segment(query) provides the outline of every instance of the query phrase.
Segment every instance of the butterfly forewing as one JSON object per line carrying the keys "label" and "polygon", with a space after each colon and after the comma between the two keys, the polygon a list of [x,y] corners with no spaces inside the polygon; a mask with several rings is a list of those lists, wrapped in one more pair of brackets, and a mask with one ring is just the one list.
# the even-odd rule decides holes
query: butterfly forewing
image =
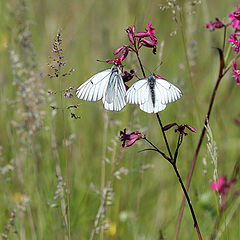
{"label": "butterfly forewing", "polygon": [[100,100],[103,96],[106,89],[109,78],[111,74],[111,69],[106,69],[108,70],[105,70],[96,74],[85,82],[77,89],[76,94],[77,97],[83,100],[90,101],[96,101]]}

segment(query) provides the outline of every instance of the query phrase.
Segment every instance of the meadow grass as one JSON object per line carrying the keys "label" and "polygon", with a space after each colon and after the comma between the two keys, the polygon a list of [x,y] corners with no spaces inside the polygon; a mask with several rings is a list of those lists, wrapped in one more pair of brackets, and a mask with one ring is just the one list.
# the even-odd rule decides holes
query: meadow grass
{"label": "meadow grass", "polygon": [[[135,24],[139,31],[144,31],[148,22],[152,20],[159,42],[163,42],[162,57],[154,56],[149,49],[144,49],[141,54],[144,66],[152,71],[162,62],[156,73],[164,77],[179,87],[184,95],[182,99],[169,105],[160,115],[164,125],[175,122],[182,124],[189,124],[197,129],[197,133],[193,133],[184,139],[178,159],[178,167],[185,183],[201,131],[212,91],[217,79],[219,68],[219,57],[216,48],[222,46],[223,37],[222,29],[211,33],[203,26],[216,17],[227,20],[229,12],[236,9],[237,1],[211,1],[199,3],[195,1],[171,1],[177,5],[164,11],[160,9],[160,4],[167,6],[167,1],[146,1],[108,0],[102,1],[84,0],[60,1],[2,0],[0,4],[0,81],[1,85],[0,126],[0,233],[6,234],[11,239],[90,239],[93,228],[95,232],[93,239],[173,239],[179,210],[183,194],[178,182],[169,164],[153,152],[137,152],[147,147],[146,142],[140,141],[130,148],[122,149],[118,133],[125,128],[141,131],[157,145],[164,149],[164,143],[155,115],[141,112],[138,106],[128,105],[120,112],[108,112],[103,107],[101,101],[94,103],[82,101],[76,98],[62,98],[59,90],[67,89],[71,86],[77,87],[91,76],[101,70],[109,68],[108,64],[97,62],[98,59],[112,58],[112,52],[128,41],[125,29]],[[240,118],[239,101],[239,90],[230,70],[221,83],[213,109],[210,124],[213,139],[216,144],[218,175],[231,178],[234,167],[239,160],[240,130],[233,118]],[[200,152],[189,192],[204,239],[210,239],[218,212],[219,199],[210,187],[214,170],[208,141],[206,136]],[[63,46],[66,65],[61,70],[75,69],[71,76],[50,79],[48,64],[53,43],[59,28],[62,28]],[[222,218],[224,231],[218,239],[239,239],[240,231],[239,206],[233,201]],[[197,239],[189,209],[186,206],[178,239]],[[51,105],[62,108],[82,103],[74,112],[80,119],[71,118],[70,111],[52,110]],[[102,196],[106,198],[103,211],[97,227],[105,226],[106,230],[94,228],[94,222],[101,206]],[[141,74],[136,60],[133,56],[125,62],[127,69],[135,68]],[[167,134],[171,149],[175,147],[175,134],[169,130]],[[230,222],[225,227],[224,222],[231,214],[231,209],[235,209]],[[58,94],[47,95],[49,88]],[[14,222],[9,220],[16,209]],[[10,221],[11,230],[6,229]]]}

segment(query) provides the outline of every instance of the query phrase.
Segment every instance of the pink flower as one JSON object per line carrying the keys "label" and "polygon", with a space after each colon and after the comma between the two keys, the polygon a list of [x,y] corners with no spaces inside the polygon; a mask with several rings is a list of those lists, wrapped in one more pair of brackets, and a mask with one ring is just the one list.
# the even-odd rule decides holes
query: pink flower
{"label": "pink flower", "polygon": [[240,70],[235,68],[237,67],[235,60],[234,62],[233,60],[233,69],[234,77],[237,81],[237,85],[240,85]]}
{"label": "pink flower", "polygon": [[113,62],[117,64],[118,66],[122,66],[122,63],[121,59],[117,58],[113,59],[107,59],[104,61],[109,62]]}
{"label": "pink flower", "polygon": [[218,19],[217,17],[215,22],[211,22],[205,25],[207,26],[204,26],[210,30],[210,31],[214,31],[216,27],[217,28],[221,28],[225,26],[225,24]]}
{"label": "pink flower", "polygon": [[142,139],[142,135],[141,132],[137,131],[130,133],[132,134],[128,134],[126,133],[126,129],[125,127],[124,131],[120,131],[120,134],[122,143],[122,147],[128,147],[132,145],[138,140]]}
{"label": "pink flower", "polygon": [[164,126],[163,130],[165,131],[168,130],[174,126],[178,126],[177,127],[175,130],[175,132],[179,132],[180,137],[181,136],[185,135],[186,136],[189,134],[185,132],[185,128],[187,128],[191,131],[196,133],[196,129],[191,126],[187,124],[183,125],[179,125],[176,123],[171,123],[173,124],[169,124],[165,126]]}
{"label": "pink flower", "polygon": [[234,52],[235,50],[238,54],[239,52],[240,45],[240,41],[238,39],[239,35],[240,37],[240,32],[236,32],[236,33],[231,34],[230,38],[228,40],[230,43],[231,41],[234,48]]}
{"label": "pink flower", "polygon": [[211,184],[211,188],[219,193],[222,191],[223,187],[226,182],[226,178],[224,177],[220,177],[216,182],[212,182]]}
{"label": "pink flower", "polygon": [[232,27],[238,30],[240,30],[240,24],[239,26],[240,18],[240,8],[238,5],[237,7],[237,11],[236,11],[232,13],[232,11],[229,15],[229,18],[232,19]]}
{"label": "pink flower", "polygon": [[127,27],[129,28],[127,29],[126,30],[128,34],[129,41],[134,45],[135,45],[135,26],[131,27]]}
{"label": "pink flower", "polygon": [[128,45],[124,45],[114,51],[113,54],[114,55],[116,55],[120,53],[119,58],[118,56],[118,60],[121,64],[119,65],[122,65],[122,61],[126,58],[129,52],[129,47]]}
{"label": "pink flower", "polygon": [[145,28],[146,32],[141,32],[135,33],[135,37],[141,37],[139,38],[149,37],[153,40],[155,41],[158,39],[154,36],[155,30],[155,29],[151,27],[152,23],[153,22],[149,22],[148,25],[148,30],[146,29]]}
{"label": "pink flower", "polygon": [[143,38],[143,39],[140,40],[141,44],[146,47],[153,48],[153,54],[156,54],[156,48],[157,42],[153,40],[151,41]]}

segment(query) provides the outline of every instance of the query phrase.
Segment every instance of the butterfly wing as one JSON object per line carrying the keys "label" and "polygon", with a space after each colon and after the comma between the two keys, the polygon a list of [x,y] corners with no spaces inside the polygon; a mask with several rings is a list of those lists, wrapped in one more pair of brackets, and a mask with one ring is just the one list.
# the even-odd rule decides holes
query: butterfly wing
{"label": "butterfly wing", "polygon": [[107,86],[111,75],[111,69],[107,69],[96,74],[89,79],[85,82],[77,89],[76,94],[77,97],[83,100],[90,101],[97,101],[103,98]]}
{"label": "butterfly wing", "polygon": [[182,94],[181,90],[166,80],[156,78],[155,92],[156,100],[156,101],[160,101],[161,104],[165,105],[168,103],[174,102],[175,101],[181,98],[183,94]]}
{"label": "butterfly wing", "polygon": [[147,78],[143,79],[142,79],[136,82],[128,89],[126,97],[126,102],[129,104],[141,104],[145,103],[148,99],[149,96],[148,95],[149,91],[148,82]]}
{"label": "butterfly wing", "polygon": [[120,111],[126,104],[125,98],[126,96],[126,88],[125,88],[123,80],[121,76],[121,72],[118,67],[117,71],[112,72],[107,86],[105,94],[102,99],[104,106],[105,109],[113,111]]}

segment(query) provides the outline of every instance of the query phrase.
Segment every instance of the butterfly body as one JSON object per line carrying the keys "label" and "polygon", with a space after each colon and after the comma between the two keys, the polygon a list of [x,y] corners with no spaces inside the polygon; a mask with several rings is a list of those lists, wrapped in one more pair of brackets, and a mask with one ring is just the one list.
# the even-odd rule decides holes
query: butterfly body
{"label": "butterfly body", "polygon": [[115,63],[111,69],[107,69],[96,74],[89,79],[85,82],[77,89],[76,94],[77,97],[83,100],[90,101],[99,101],[101,98],[105,109],[113,111],[120,111],[126,104],[125,98],[126,94],[126,89],[121,75],[122,73],[119,67]]}
{"label": "butterfly body", "polygon": [[156,82],[154,76],[152,75],[150,75],[148,79],[148,82],[151,94],[151,97],[152,101],[154,107],[155,105],[155,86]]}
{"label": "butterfly body", "polygon": [[182,97],[182,92],[175,86],[166,80],[162,78],[158,78],[153,74],[146,78],[142,79],[138,81],[131,86],[127,92],[126,101],[130,104],[138,104],[140,107],[140,109],[148,113],[156,113],[165,109],[167,103],[173,102],[177,100]]}

